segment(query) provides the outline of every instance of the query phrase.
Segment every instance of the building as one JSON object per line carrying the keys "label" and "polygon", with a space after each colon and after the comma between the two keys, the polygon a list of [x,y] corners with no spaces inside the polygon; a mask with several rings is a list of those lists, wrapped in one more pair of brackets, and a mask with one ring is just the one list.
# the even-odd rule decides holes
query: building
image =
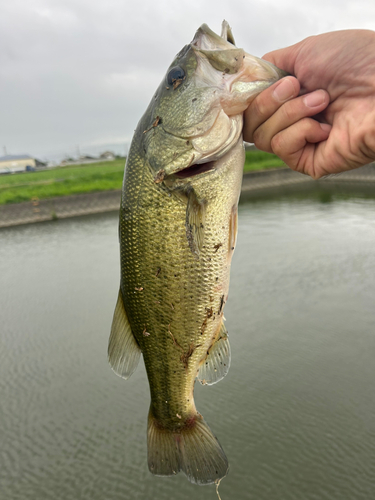
{"label": "building", "polygon": [[9,173],[20,172],[35,169],[36,165],[35,159],[28,155],[8,155],[0,157],[0,173]]}
{"label": "building", "polygon": [[100,159],[107,160],[115,160],[115,154],[113,152],[109,151],[104,151],[106,152],[101,153],[99,157]]}

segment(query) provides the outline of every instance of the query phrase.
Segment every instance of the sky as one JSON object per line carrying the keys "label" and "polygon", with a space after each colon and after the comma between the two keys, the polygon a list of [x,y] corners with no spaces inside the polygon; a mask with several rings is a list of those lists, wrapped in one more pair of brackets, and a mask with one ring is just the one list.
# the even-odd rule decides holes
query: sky
{"label": "sky", "polygon": [[205,22],[216,32],[220,33],[222,19],[226,19],[231,26],[237,45],[253,55],[260,56],[269,51],[293,44],[311,35],[342,29],[364,28],[375,30],[375,0],[313,0],[247,0],[173,0],[0,0],[0,154],[29,154],[43,160],[56,160],[81,154],[96,154],[109,149],[118,154],[126,154],[135,128],[172,60],[182,47],[191,41],[198,27]]}

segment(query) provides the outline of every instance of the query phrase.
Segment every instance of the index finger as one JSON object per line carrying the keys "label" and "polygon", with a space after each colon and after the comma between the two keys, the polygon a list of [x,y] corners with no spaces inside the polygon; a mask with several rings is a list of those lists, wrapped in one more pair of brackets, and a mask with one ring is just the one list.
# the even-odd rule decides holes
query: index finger
{"label": "index finger", "polygon": [[283,103],[299,95],[300,85],[297,79],[291,76],[287,76],[260,93],[251,103],[244,113],[244,120],[243,137],[246,142],[253,142],[253,135],[256,129],[269,118],[281,107]]}

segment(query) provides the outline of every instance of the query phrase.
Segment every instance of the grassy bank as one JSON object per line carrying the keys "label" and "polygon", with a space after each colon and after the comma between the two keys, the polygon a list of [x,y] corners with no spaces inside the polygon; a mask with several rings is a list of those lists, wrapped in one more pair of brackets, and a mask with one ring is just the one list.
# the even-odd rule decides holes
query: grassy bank
{"label": "grassy bank", "polygon": [[247,151],[246,156],[244,168],[244,172],[264,170],[275,168],[286,167],[283,161],[279,159],[276,155],[267,153],[260,151],[256,150],[254,151]]}
{"label": "grassy bank", "polygon": [[[121,189],[125,159],[118,160],[87,165],[63,167],[37,172],[30,172],[11,175],[0,175],[0,204],[16,203],[31,200],[35,198],[41,199],[62,196],[109,190]],[[247,151],[244,172],[284,166],[282,162],[274,155],[257,151]]]}
{"label": "grassy bank", "polygon": [[119,160],[79,166],[63,167],[42,171],[0,176],[0,204],[13,203],[28,201],[35,197],[39,199],[108,190],[121,189],[125,160],[120,158]]}

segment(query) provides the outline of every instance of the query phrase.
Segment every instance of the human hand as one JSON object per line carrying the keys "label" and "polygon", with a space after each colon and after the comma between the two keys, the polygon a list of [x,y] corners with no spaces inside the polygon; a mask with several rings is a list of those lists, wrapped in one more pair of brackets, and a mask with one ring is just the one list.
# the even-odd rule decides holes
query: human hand
{"label": "human hand", "polygon": [[309,37],[295,45],[266,54],[264,58],[295,76],[286,77],[258,95],[244,113],[244,141],[253,142],[260,149],[277,154],[289,167],[317,179],[325,175],[353,169],[375,160],[375,32],[367,30],[347,30]]}

